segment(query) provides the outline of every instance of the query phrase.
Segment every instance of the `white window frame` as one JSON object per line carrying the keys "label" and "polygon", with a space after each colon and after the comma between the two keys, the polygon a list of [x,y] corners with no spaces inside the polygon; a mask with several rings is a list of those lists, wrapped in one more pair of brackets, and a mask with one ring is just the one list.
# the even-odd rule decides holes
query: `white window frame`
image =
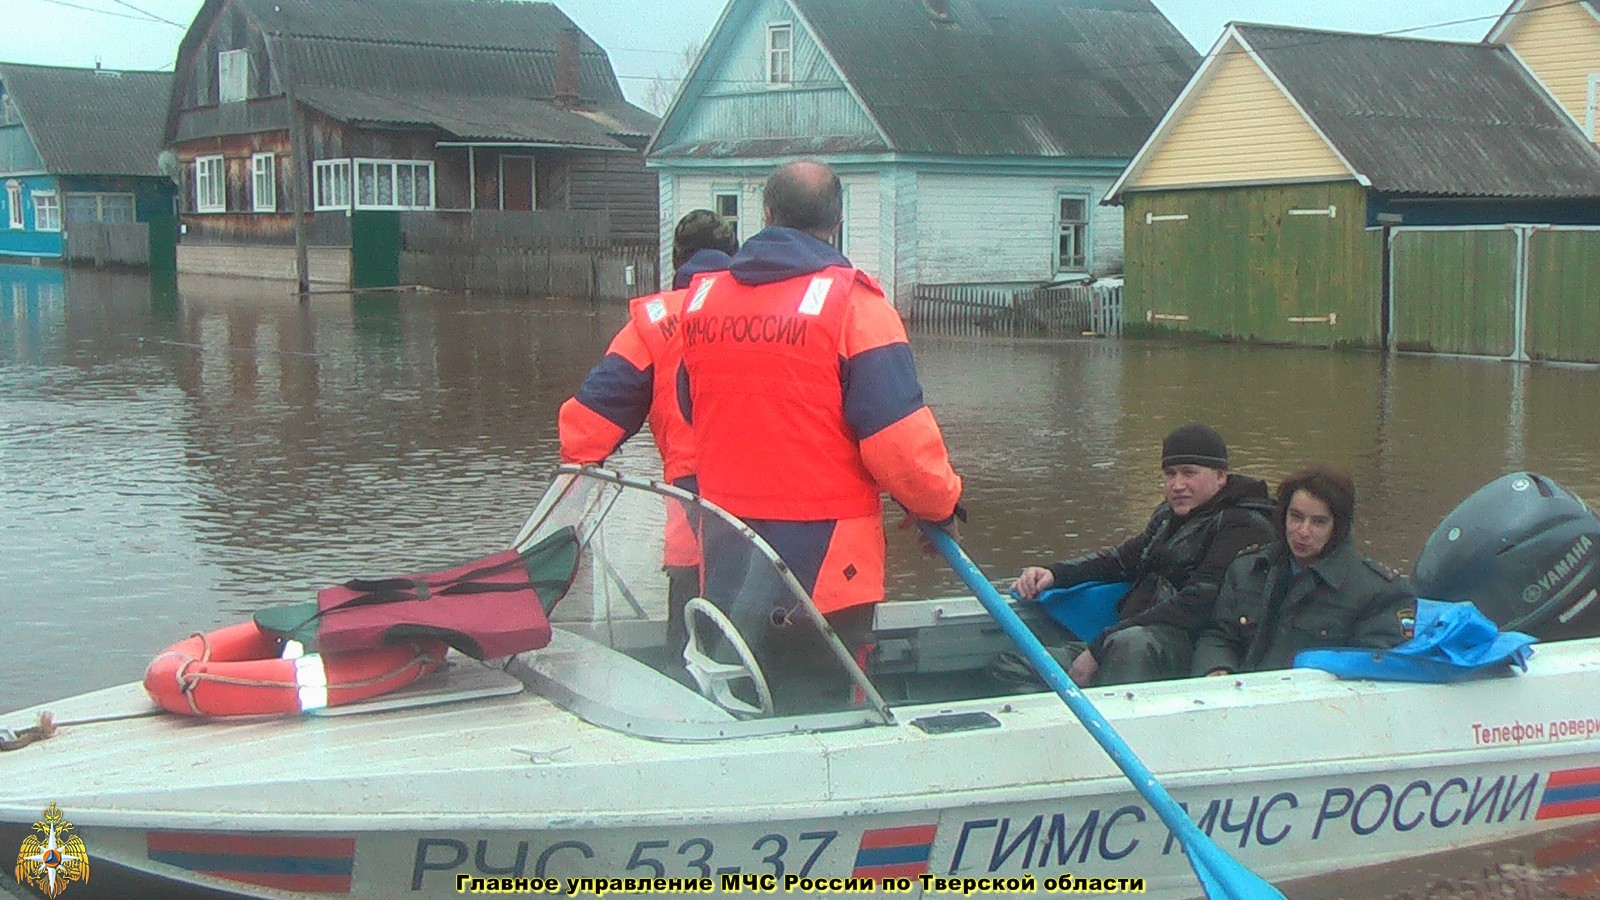
{"label": "white window frame", "polygon": [[197,156],[194,161],[195,171],[195,210],[200,213],[213,213],[226,212],[226,181],[224,159],[221,155]]}
{"label": "white window frame", "polygon": [[243,101],[248,99],[250,58],[247,50],[239,49],[218,52],[217,74],[218,82],[218,103],[223,104]]}
{"label": "white window frame", "polygon": [[[429,160],[413,160],[362,158],[353,158],[352,163],[352,200],[354,209],[378,209],[382,210],[435,209],[435,194],[434,163]],[[395,186],[398,182],[398,169],[401,165],[424,169],[428,179],[428,197],[425,205],[395,203]],[[361,171],[364,166],[374,166],[374,201],[366,202],[361,201]],[[389,203],[380,203],[375,186],[381,182],[376,171],[384,167],[389,168]]]}
{"label": "white window frame", "polygon": [[106,222],[105,214],[106,200],[114,198],[125,199],[130,215],[129,222],[137,222],[137,200],[135,194],[124,192],[71,192],[66,195],[67,201],[62,214],[69,219],[71,206],[74,199],[92,198],[95,202],[95,215],[92,222]]}
{"label": "white window frame", "polygon": [[[1091,197],[1082,191],[1063,190],[1056,193],[1053,217],[1055,225],[1052,251],[1054,271],[1058,273],[1079,273],[1088,271],[1089,259],[1089,239],[1091,223]],[[1067,233],[1068,223],[1062,216],[1062,203],[1071,200],[1080,201],[1083,206],[1083,219],[1069,223],[1076,232],[1074,240],[1077,251],[1076,259],[1062,259],[1061,246],[1062,238]]]}
{"label": "white window frame", "polygon": [[276,166],[274,153],[254,153],[251,158],[253,211],[258,212],[276,212]]}
{"label": "white window frame", "polygon": [[1600,73],[1589,73],[1587,80],[1585,133],[1591,142],[1600,143]]}
{"label": "white window frame", "polygon": [[[711,210],[731,225],[736,240],[742,241],[742,236],[739,229],[739,223],[742,216],[742,190],[738,187],[713,187],[711,194]],[[721,200],[731,197],[734,208],[734,214],[730,216],[724,214]]]}
{"label": "white window frame", "polygon": [[838,229],[829,243],[842,255],[848,257],[846,232],[849,215],[849,185],[841,185],[841,215]]}
{"label": "white window frame", "polygon": [[13,230],[25,228],[25,222],[22,201],[22,184],[15,179],[11,179],[6,182],[6,190],[8,202],[8,227]]}
{"label": "white window frame", "polygon": [[[767,24],[767,82],[769,86],[789,86],[793,84],[794,42],[794,31],[792,22],[775,22]],[[787,46],[781,48],[776,46],[778,35],[783,35],[786,39]]]}
{"label": "white window frame", "polygon": [[34,230],[41,232],[60,232],[62,228],[62,210],[60,197],[55,189],[44,191],[34,191],[31,196],[35,217]]}
{"label": "white window frame", "polygon": [[9,93],[0,93],[0,126],[21,124],[20,116]]}
{"label": "white window frame", "polygon": [[313,204],[315,210],[351,210],[353,202],[353,195],[351,177],[351,159],[331,159],[314,161],[314,191]]}

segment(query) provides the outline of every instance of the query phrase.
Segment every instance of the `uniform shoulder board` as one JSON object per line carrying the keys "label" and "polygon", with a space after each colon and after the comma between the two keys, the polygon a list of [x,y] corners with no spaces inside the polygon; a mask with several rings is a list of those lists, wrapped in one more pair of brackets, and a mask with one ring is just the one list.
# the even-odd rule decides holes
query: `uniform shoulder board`
{"label": "uniform shoulder board", "polygon": [[1400,577],[1399,573],[1395,570],[1380,562],[1369,557],[1362,557],[1365,564],[1376,573],[1387,581],[1393,582]]}
{"label": "uniform shoulder board", "polygon": [[885,293],[879,281],[869,274],[859,269],[855,269],[856,281],[881,295]]}

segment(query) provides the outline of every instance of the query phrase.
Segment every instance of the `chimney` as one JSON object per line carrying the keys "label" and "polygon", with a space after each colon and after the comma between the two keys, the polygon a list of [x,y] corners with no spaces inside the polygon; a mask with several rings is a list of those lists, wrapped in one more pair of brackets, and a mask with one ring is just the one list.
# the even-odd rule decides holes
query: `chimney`
{"label": "chimney", "polygon": [[938,23],[949,23],[952,19],[949,7],[949,0],[923,0],[924,4],[928,10],[931,18]]}
{"label": "chimney", "polygon": [[554,98],[556,105],[564,109],[570,109],[578,105],[580,98],[580,71],[579,38],[581,32],[578,28],[570,26],[562,29],[558,38],[555,73]]}

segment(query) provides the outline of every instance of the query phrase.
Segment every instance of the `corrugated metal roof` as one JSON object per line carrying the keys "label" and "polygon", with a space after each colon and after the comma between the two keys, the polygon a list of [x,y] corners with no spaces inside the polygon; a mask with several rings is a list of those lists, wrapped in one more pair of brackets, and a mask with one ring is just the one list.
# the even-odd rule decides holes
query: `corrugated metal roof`
{"label": "corrugated metal roof", "polygon": [[0,76],[49,172],[58,175],[114,175],[161,176],[156,157],[162,149],[164,117],[173,76],[169,73],[101,70],[0,63]]}
{"label": "corrugated metal roof", "polygon": [[1199,55],[1149,0],[949,0],[950,22],[937,22],[923,0],[791,0],[897,151],[966,155],[1127,159],[1135,153],[1199,64]]}
{"label": "corrugated metal roof", "polygon": [[[485,0],[235,0],[269,33],[274,34],[299,93],[322,97],[321,109],[340,119],[434,125],[464,138],[481,137],[457,132],[446,120],[462,123],[499,121],[487,131],[514,132],[509,116],[489,116],[496,106],[526,111],[541,123],[538,139],[555,143],[595,144],[596,118],[553,107],[557,50],[562,30],[577,27],[552,3]],[[579,29],[580,95],[584,105],[612,127],[610,135],[645,138],[653,132],[657,118],[625,100],[605,51]],[[452,118],[441,97],[464,108]],[[419,121],[419,109],[438,111],[439,117]]]}
{"label": "corrugated metal roof", "polygon": [[1565,198],[1600,197],[1600,152],[1503,45],[1459,43],[1243,24],[1234,26],[1239,35],[1355,170],[1370,180],[1372,188],[1385,193],[1477,197]]}
{"label": "corrugated metal roof", "polygon": [[380,88],[361,89],[316,87],[301,89],[298,100],[347,122],[372,125],[433,126],[469,141],[546,143],[625,150],[628,146],[612,137],[607,126],[582,114],[561,109],[545,101],[516,97],[466,97],[444,94],[392,93]]}

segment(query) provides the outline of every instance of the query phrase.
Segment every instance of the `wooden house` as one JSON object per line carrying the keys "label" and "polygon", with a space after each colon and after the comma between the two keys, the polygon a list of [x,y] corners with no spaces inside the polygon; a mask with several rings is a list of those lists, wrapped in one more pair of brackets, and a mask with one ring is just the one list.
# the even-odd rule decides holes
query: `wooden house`
{"label": "wooden house", "polygon": [[839,172],[845,191],[841,249],[856,265],[878,276],[901,309],[907,308],[914,284],[1033,284],[1117,272],[1122,266],[1122,222],[1099,201],[1198,64],[1197,53],[1148,0],[730,0],[649,147],[649,165],[659,173],[664,277],[669,274],[670,233],[676,220],[694,208],[710,208],[735,220],[742,240],[764,227],[760,188],[776,165],[802,157],[827,161]]}
{"label": "wooden house", "polygon": [[[602,217],[606,237],[656,239],[656,179],[644,170],[642,151],[657,119],[624,99],[607,54],[551,3],[475,0],[205,0],[180,47],[165,135],[179,162],[185,245],[281,246],[293,244],[292,216],[297,201],[308,215],[311,244],[347,242],[352,210],[577,211]],[[227,252],[212,257],[219,268],[237,264]]]}
{"label": "wooden house", "polygon": [[[1600,151],[1512,47],[1491,42],[1460,43],[1233,23],[1228,28],[1110,193],[1125,208],[1128,319],[1162,328],[1237,339],[1315,345],[1339,344],[1519,358],[1592,359],[1600,352],[1600,315],[1580,311],[1596,308],[1594,267],[1571,244],[1600,222]],[[1581,9],[1589,17],[1590,4],[1561,3],[1545,11]],[[1575,65],[1600,71],[1600,51]]]}
{"label": "wooden house", "polygon": [[1515,0],[1491,29],[1485,41],[1506,46],[1583,130],[1590,139],[1600,141],[1600,4],[1593,0]]}
{"label": "wooden house", "polygon": [[0,63],[0,222],[0,257],[63,258],[73,226],[149,222],[153,217],[172,216],[174,187],[158,166],[163,118],[172,77],[169,73],[120,71]]}

